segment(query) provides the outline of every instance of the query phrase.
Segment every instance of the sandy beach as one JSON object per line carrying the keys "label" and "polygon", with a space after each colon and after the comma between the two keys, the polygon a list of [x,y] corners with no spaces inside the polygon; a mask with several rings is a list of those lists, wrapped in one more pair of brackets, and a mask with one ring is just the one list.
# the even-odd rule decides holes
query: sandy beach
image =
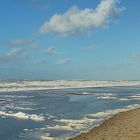
{"label": "sandy beach", "polygon": [[125,112],[122,112],[105,121],[103,124],[98,127],[92,129],[88,132],[86,133],[82,133],[78,136],[74,138],[70,138],[69,140],[140,140],[140,109],[136,109],[134,110],[129,111]]}

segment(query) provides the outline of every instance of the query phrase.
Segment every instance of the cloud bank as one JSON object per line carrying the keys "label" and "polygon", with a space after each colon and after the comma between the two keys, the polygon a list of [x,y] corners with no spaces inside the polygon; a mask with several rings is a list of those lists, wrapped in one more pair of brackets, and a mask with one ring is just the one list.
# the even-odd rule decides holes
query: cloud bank
{"label": "cloud bank", "polygon": [[81,10],[76,6],[71,7],[70,9],[63,14],[56,14],[51,17],[50,20],[45,22],[44,25],[41,26],[40,31],[42,33],[47,33],[51,32],[65,34],[67,35],[72,34],[80,33],[91,30],[92,31],[93,31],[99,28],[103,27],[109,23],[124,10],[124,7],[118,7],[119,0],[102,0],[98,6],[94,9],[84,8],[86,9]]}

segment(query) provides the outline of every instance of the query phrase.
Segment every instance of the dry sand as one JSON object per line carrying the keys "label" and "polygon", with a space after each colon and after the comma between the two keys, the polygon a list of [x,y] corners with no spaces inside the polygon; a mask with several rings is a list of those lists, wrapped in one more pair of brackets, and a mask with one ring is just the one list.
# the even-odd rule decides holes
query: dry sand
{"label": "dry sand", "polygon": [[68,139],[71,140],[140,140],[140,109],[136,109],[129,111],[120,113],[107,120],[101,125],[98,127],[94,128],[88,132],[86,133],[80,133],[82,134],[74,138]]}

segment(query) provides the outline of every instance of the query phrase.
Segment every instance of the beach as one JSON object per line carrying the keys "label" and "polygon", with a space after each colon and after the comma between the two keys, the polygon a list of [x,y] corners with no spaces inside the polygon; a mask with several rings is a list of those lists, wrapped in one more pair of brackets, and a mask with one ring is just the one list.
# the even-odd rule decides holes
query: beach
{"label": "beach", "polygon": [[[93,139],[106,140],[112,140],[118,137],[118,140],[122,140],[118,135],[122,133],[123,135],[128,136],[126,131],[130,126],[131,130],[127,133],[133,132],[133,136],[132,140],[135,140],[134,137],[138,138],[140,122],[139,117],[140,112],[129,111],[131,115],[127,115],[126,112],[122,115],[122,118],[115,114],[126,111],[135,109],[140,107],[140,96],[139,92],[140,90],[140,86],[135,86],[131,87],[125,86],[127,87],[104,87],[92,88],[58,89],[52,90],[16,91],[0,92],[0,139],[3,140],[65,140],[69,138],[75,137],[82,133],[88,133],[74,139],[87,140]],[[13,82],[12,83],[8,81],[6,84],[11,86]],[[31,83],[31,88],[34,88],[34,83],[35,82]],[[112,119],[108,119],[113,116],[115,116]],[[127,129],[123,129],[124,125]],[[96,129],[91,130],[93,128]],[[108,132],[106,135],[106,131]],[[56,81],[53,82],[56,83]],[[92,131],[88,132],[90,130]]]}
{"label": "beach", "polygon": [[115,115],[111,118],[107,120],[102,124],[98,127],[96,127],[92,129],[88,132],[86,133],[82,133],[78,136],[77,137],[68,139],[69,140],[140,140],[140,109],[136,109],[128,111],[119,113]]}

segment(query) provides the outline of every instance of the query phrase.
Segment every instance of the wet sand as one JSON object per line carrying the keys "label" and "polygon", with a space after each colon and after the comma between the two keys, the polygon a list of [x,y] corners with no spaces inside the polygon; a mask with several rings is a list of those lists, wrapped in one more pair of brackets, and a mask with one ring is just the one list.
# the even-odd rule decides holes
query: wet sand
{"label": "wet sand", "polygon": [[122,112],[117,114],[111,118],[107,120],[101,125],[98,127],[92,129],[88,132],[86,133],[82,133],[78,136],[77,137],[68,139],[69,140],[140,140],[140,109],[136,109],[134,110],[129,111],[125,112]]}

